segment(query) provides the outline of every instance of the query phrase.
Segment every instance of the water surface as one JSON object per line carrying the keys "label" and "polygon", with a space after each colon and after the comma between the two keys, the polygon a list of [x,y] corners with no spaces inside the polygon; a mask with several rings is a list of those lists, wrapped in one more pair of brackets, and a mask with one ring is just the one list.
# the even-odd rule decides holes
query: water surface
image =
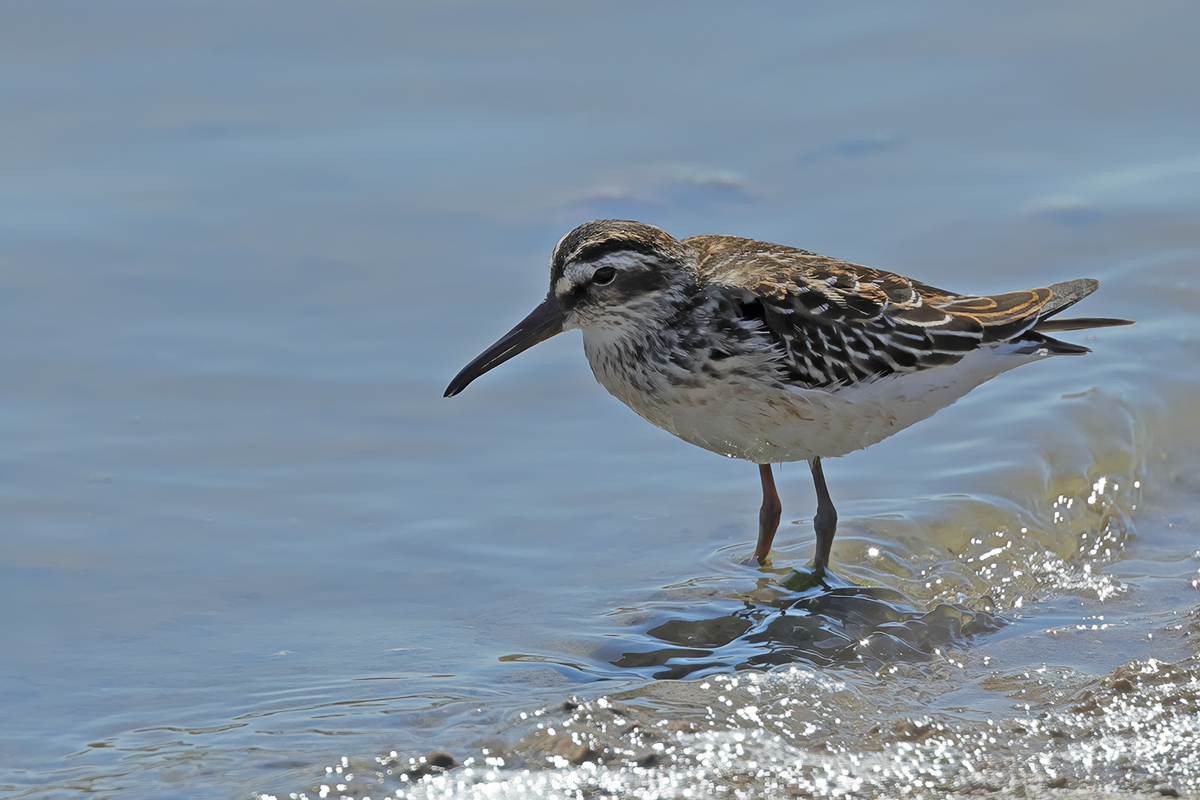
{"label": "water surface", "polygon": [[[187,8],[135,2],[82,5],[53,1],[0,7],[3,198],[3,506],[0,788],[11,797],[504,797],[847,796],[1200,792],[1198,614],[1200,575],[1200,288],[1197,11],[1189,4],[1060,3],[1052,6],[763,4],[750,12],[717,4],[213,3]],[[1003,291],[1090,275],[1103,283],[1080,313],[1137,318],[1138,326],[1070,335],[1095,353],[1021,367],[915,428],[825,468],[840,516],[834,592],[805,586],[814,500],[804,465],[781,468],[784,520],[770,568],[750,567],[759,490],[754,468],[697,450],[640,421],[593,382],[575,334],[552,339],[444,401],[448,379],[539,301],[552,244],[579,221],[604,216],[644,219],[680,236],[725,232],[802,246],[963,291]]]}

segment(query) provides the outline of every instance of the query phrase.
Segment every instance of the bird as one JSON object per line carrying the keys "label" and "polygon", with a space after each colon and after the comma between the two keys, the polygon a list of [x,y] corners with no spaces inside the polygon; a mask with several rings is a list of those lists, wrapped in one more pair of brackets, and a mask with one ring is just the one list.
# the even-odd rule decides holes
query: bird
{"label": "bird", "polygon": [[1090,349],[1050,337],[1050,333],[1132,324],[1130,320],[1105,318],[1058,319],[1054,316],[1098,289],[1095,279],[1075,279],[1027,290],[986,296],[952,293],[906,277],[792,247],[727,235],[703,235],[677,240],[658,227],[637,221],[605,219],[586,222],[571,230],[552,250],[548,295],[528,316],[461,370],[444,391],[447,398],[458,394],[477,378],[529,348],[565,330],[581,329],[585,354],[597,382],[637,414],[679,438],[709,451],[758,464],[763,496],[753,559],[765,567],[783,511],[771,465],[804,460],[809,464],[816,492],[814,575],[826,574],[838,516],[825,480],[822,461],[865,448],[927,418],[1001,372],[1051,356],[1087,354]]}

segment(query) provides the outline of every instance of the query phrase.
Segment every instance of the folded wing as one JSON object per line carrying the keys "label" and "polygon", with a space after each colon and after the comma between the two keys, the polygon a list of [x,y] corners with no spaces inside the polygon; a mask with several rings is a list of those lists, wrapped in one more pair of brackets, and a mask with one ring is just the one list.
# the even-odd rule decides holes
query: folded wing
{"label": "folded wing", "polygon": [[[728,237],[700,237],[709,240],[700,249],[701,279],[738,306],[747,317],[760,317],[764,332],[777,339],[786,382],[805,387],[829,387],[873,380],[894,373],[916,371],[951,364],[977,348],[1008,342],[1021,345],[1013,352],[1075,354],[1090,352],[1085,348],[1048,337],[1046,332],[1126,324],[1130,321],[1098,318],[1056,320],[1048,319],[1096,290],[1097,280],[1079,279],[1033,289],[990,296],[961,296],[905,277],[790,248],[763,249],[762,243]],[[755,252],[744,252],[753,243]]]}

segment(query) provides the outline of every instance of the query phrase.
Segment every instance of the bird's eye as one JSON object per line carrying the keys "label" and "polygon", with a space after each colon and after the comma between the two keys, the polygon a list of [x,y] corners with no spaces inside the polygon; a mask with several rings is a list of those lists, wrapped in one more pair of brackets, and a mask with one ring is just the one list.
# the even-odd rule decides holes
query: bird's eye
{"label": "bird's eye", "polygon": [[604,285],[611,283],[616,276],[617,270],[610,266],[605,266],[597,269],[593,274],[592,279],[595,284]]}

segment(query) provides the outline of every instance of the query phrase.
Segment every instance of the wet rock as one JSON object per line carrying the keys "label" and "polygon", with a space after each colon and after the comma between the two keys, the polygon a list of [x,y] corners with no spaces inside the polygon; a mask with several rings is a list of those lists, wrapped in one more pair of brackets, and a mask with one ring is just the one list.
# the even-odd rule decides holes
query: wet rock
{"label": "wet rock", "polygon": [[444,772],[458,766],[456,759],[448,753],[436,751],[415,759],[415,766],[404,772],[411,778],[418,778]]}
{"label": "wet rock", "polygon": [[558,738],[551,750],[552,754],[564,758],[571,764],[577,766],[586,762],[600,763],[603,759],[602,754],[591,747],[585,742],[577,742],[571,736],[565,735]]}
{"label": "wet rock", "polygon": [[1135,687],[1129,679],[1123,677],[1113,682],[1111,688],[1113,691],[1121,693],[1128,693],[1134,691]]}
{"label": "wet rock", "polygon": [[910,719],[897,722],[893,727],[893,733],[901,739],[911,741],[922,741],[928,737],[933,730],[931,725],[927,723],[923,724]]}

